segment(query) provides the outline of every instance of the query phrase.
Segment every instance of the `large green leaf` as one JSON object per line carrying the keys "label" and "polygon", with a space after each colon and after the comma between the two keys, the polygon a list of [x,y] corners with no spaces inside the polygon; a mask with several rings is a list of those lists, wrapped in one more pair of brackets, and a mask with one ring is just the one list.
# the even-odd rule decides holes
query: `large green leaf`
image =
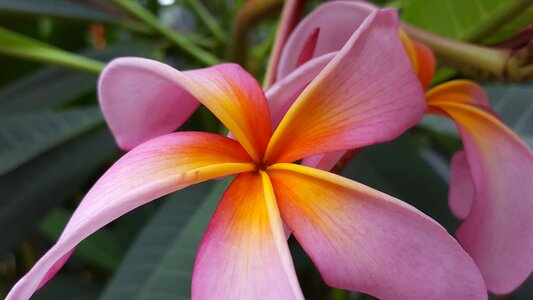
{"label": "large green leaf", "polygon": [[206,196],[207,183],[187,188],[170,196],[132,246],[101,299],[189,299],[192,271],[198,245],[210,219],[223,192],[229,183],[229,178],[212,184],[212,188]]}
{"label": "large green leaf", "polygon": [[[97,82],[97,76],[55,67],[48,67],[13,83],[0,91],[0,114],[16,113],[40,110],[44,108],[63,105],[79,98],[95,90]],[[143,43],[136,43],[132,44],[122,44],[112,45],[102,50],[91,50],[82,52],[81,54],[90,57],[106,61],[119,56],[130,56],[130,55],[147,57],[153,55],[154,47]]]}
{"label": "large green leaf", "polygon": [[527,9],[522,12],[522,13],[512,20],[490,35],[491,36],[482,42],[490,44],[498,43],[510,38],[518,32],[526,27],[531,25],[533,21],[533,4]]}
{"label": "large green leaf", "polygon": [[[80,243],[76,248],[73,256],[82,258],[85,262],[110,271],[114,270],[119,266],[123,251],[120,244],[114,237],[112,232],[104,228],[99,230]],[[40,225],[40,229],[53,243],[57,240],[61,234],[73,212],[63,208],[57,208],[49,213]]]}
{"label": "large green leaf", "polygon": [[533,146],[533,118],[533,102],[532,98],[533,92],[533,84],[514,84],[495,83],[491,84],[485,84],[483,86],[488,94],[493,108],[499,115],[506,124]]}
{"label": "large green leaf", "polygon": [[76,99],[95,89],[96,83],[96,76],[59,68],[51,67],[36,72],[8,86],[0,91],[0,115],[5,114],[41,110],[48,107],[63,104]]}
{"label": "large green leaf", "polygon": [[478,40],[488,36],[522,12],[528,8],[531,4],[531,0],[474,0],[470,1],[458,0],[410,0],[404,8],[402,18],[406,21],[414,25],[448,37],[464,40]]}
{"label": "large green leaf", "polygon": [[[119,266],[123,251],[122,247],[115,238],[112,232],[106,229],[100,229],[79,244],[76,248],[73,256],[82,258],[84,262],[89,263],[109,271],[113,271]],[[40,227],[42,232],[54,243],[59,237],[64,229],[72,214],[73,213],[63,208],[59,208],[54,210],[45,218]]]}
{"label": "large green leaf", "polygon": [[98,108],[93,107],[82,109],[74,109],[56,112],[45,112],[7,115],[2,117],[0,121],[0,176],[12,170],[21,164],[56,146],[64,143],[91,130],[103,122],[102,116]]}
{"label": "large green leaf", "polygon": [[6,14],[37,15],[41,15],[94,22],[115,23],[119,21],[111,16],[87,6],[72,1],[64,0],[0,0],[0,14]]}
{"label": "large green leaf", "polygon": [[62,147],[53,149],[6,174],[0,178],[0,190],[2,194],[0,198],[0,235],[2,239],[0,246],[0,258],[34,230],[39,221],[54,207],[79,192],[80,185],[86,183],[110,156],[116,149],[114,142],[107,129],[98,128],[73,141],[69,142]]}
{"label": "large green leaf", "polygon": [[90,281],[81,279],[73,276],[67,276],[60,274],[58,274],[31,297],[32,300],[48,300],[52,299],[71,300],[92,300],[97,298],[101,291],[101,286]]}

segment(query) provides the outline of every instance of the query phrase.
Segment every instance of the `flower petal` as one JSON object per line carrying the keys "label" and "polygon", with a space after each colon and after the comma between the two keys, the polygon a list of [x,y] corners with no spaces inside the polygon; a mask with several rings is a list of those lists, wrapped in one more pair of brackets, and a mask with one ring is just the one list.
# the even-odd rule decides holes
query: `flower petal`
{"label": "flower petal", "polygon": [[330,2],[321,5],[308,14],[298,25],[291,34],[284,47],[281,56],[277,75],[278,81],[288,75],[299,66],[299,59],[305,51],[311,36],[319,31],[318,39],[315,43],[316,47],[313,47],[313,54],[310,58],[318,57],[331,52],[335,52],[339,51],[371,12],[377,9],[372,6],[364,3],[346,2]]}
{"label": "flower petal", "polygon": [[469,214],[457,231],[457,236],[464,249],[470,254],[478,266],[484,277],[489,290],[498,294],[508,293],[517,287],[526,279],[533,269],[533,219],[531,215],[533,205],[533,153],[526,144],[522,141],[496,117],[485,108],[477,105],[450,101],[431,101],[430,105],[435,109],[443,111],[457,123],[462,139],[474,188],[474,198]]}
{"label": "flower petal", "polygon": [[124,214],[150,201],[169,193],[196,183],[221,176],[252,170],[256,167],[250,162],[250,158],[237,142],[227,138],[213,134],[188,132],[181,132],[166,135],[149,141],[135,148],[115,163],[96,183],[78,206],[58,241],[13,288],[6,299],[27,299],[41,286],[49,280],[65,262],[73,248],[81,241],[100,228]]}
{"label": "flower petal", "polygon": [[270,164],[276,162],[288,162],[316,154],[351,149],[389,140],[396,137],[419,121],[426,109],[423,92],[398,36],[397,17],[396,12],[391,10],[381,10],[371,14],[353,35],[340,52],[308,86],[298,98],[278,127],[268,145],[265,161]]}
{"label": "flower petal", "polygon": [[427,89],[430,85],[434,75],[436,67],[436,61],[434,56],[432,52],[428,47],[423,44],[413,41],[414,48],[417,54],[417,59],[418,59],[416,72],[418,77],[424,88]]}
{"label": "flower petal", "polygon": [[267,169],[272,182],[282,217],[304,249],[315,263],[326,283],[335,287],[365,292],[382,299],[483,299],[487,297],[484,282],[471,258],[463,251],[458,243],[437,223],[414,208],[392,197],[340,176],[331,173],[293,164],[276,164]]}
{"label": "flower petal", "polygon": [[[266,91],[266,95],[271,113],[272,117],[272,126],[275,130],[283,118],[296,99],[307,86],[337,54],[337,52],[332,52],[310,60],[290,73],[288,76],[277,82],[269,89]],[[334,152],[314,155],[303,159],[302,164],[324,170],[331,170],[337,163],[340,158],[342,158],[346,151],[338,151]]]}
{"label": "flower petal", "polygon": [[196,260],[193,274],[192,293],[192,299],[303,299],[294,269],[276,202],[270,181],[266,173],[249,172],[238,175],[224,195],[209,225],[200,245]]}
{"label": "flower petal", "polygon": [[330,53],[311,60],[301,66],[288,75],[288,76],[277,82],[265,92],[272,117],[272,128],[277,128],[277,127],[289,109],[300,94],[308,85],[336,55],[338,53]]}
{"label": "flower petal", "polygon": [[474,197],[474,189],[470,173],[466,156],[464,151],[459,151],[452,156],[451,165],[450,189],[448,197],[449,206],[452,212],[457,218],[462,219],[466,218],[470,211]]}
{"label": "flower petal", "polygon": [[490,106],[488,98],[483,88],[474,82],[467,80],[452,80],[434,87],[426,93],[426,100],[431,109],[432,104],[443,101],[448,102],[452,102],[468,104],[475,104],[482,107],[490,109]]}
{"label": "flower petal", "polygon": [[276,81],[277,69],[279,66],[279,62],[282,51],[286,42],[297,23],[301,13],[305,5],[306,0],[287,0],[284,4],[281,17],[270,56],[268,63],[263,86],[264,88],[268,88]]}
{"label": "flower petal", "polygon": [[208,68],[184,72],[180,72],[167,65],[152,60],[137,58],[121,58],[113,61],[107,66],[101,77],[99,90],[102,109],[111,129],[121,146],[128,149],[145,140],[171,131],[184,122],[196,107],[192,99],[197,100],[208,108],[232,132],[254,160],[258,160],[263,154],[271,134],[270,117],[264,94],[255,79],[236,64],[223,64]]}
{"label": "flower petal", "polygon": [[422,44],[410,39],[408,35],[404,31],[400,29],[400,37],[404,47],[417,74],[419,80],[423,86],[424,90],[428,88],[433,78],[435,72],[436,64],[435,58],[431,50],[426,46]]}
{"label": "flower petal", "polygon": [[348,151],[339,151],[321,154],[314,155],[303,159],[301,164],[303,165],[327,171],[330,171],[340,160]]}
{"label": "flower petal", "polygon": [[167,65],[154,61],[133,57],[115,59],[108,64],[100,76],[99,85],[99,93],[100,105],[106,120],[120,148],[124,150],[131,150],[136,146],[148,140],[174,131],[187,120],[200,104],[197,100],[184,89],[174,83],[172,78],[177,71]]}

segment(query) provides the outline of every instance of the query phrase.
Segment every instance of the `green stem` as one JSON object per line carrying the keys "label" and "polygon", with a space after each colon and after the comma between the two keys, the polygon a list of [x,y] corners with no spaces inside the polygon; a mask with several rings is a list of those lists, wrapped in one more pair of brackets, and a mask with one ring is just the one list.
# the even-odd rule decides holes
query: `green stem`
{"label": "green stem", "polygon": [[104,63],[99,61],[65,51],[29,37],[14,32],[0,26],[0,54],[36,61],[51,64],[57,65],[93,74],[99,74],[105,65]]}
{"label": "green stem", "polygon": [[455,67],[462,66],[460,67],[470,66],[480,71],[485,72],[498,77],[504,77],[506,72],[506,65],[510,54],[508,51],[488,48],[454,40],[449,39],[414,27],[403,23],[402,26],[409,36],[431,48],[437,57],[445,63],[449,63]]}
{"label": "green stem", "polygon": [[20,250],[20,255],[23,266],[22,267],[23,270],[28,270],[35,264],[36,260],[34,247],[33,246],[31,240],[27,240],[22,243]]}
{"label": "green stem", "polygon": [[213,65],[219,63],[219,59],[208,52],[196,46],[190,39],[171,29],[161,24],[158,20],[152,13],[145,9],[134,1],[130,0],[112,0],[115,4],[147,24],[151,28],[166,38],[179,48],[181,49],[204,65]]}
{"label": "green stem", "polygon": [[239,10],[234,20],[233,27],[233,34],[228,56],[229,56],[230,60],[238,63],[244,66],[246,65],[248,48],[248,36],[251,29],[266,17],[267,17],[279,11],[282,7],[284,0],[251,0],[244,3]]}
{"label": "green stem", "polygon": [[186,0],[187,3],[192,9],[198,17],[206,26],[211,32],[217,41],[223,43],[226,39],[224,32],[217,21],[210,13],[200,0]]}

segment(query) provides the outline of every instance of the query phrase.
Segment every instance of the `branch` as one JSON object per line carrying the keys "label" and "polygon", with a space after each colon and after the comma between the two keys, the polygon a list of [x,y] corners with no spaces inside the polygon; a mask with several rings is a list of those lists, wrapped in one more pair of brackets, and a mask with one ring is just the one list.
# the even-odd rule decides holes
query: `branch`
{"label": "branch", "polygon": [[410,37],[430,47],[437,57],[440,62],[453,68],[459,72],[467,75],[471,77],[493,78],[512,80],[527,80],[533,78],[533,49],[532,45],[527,45],[523,48],[513,51],[509,49],[499,49],[481,46],[446,38],[403,23],[402,27]]}

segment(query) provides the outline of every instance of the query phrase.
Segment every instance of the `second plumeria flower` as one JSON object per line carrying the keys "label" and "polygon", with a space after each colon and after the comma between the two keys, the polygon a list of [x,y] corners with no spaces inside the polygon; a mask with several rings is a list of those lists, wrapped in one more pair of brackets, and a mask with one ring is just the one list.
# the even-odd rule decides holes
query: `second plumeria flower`
{"label": "second plumeria flower", "polygon": [[[457,231],[457,238],[464,248],[473,258],[483,275],[489,290],[500,295],[511,292],[527,279],[533,268],[533,219],[530,215],[533,211],[533,151],[501,121],[491,108],[487,96],[480,86],[470,81],[454,80],[429,89],[425,95],[427,106],[426,112],[451,119],[458,127],[464,146],[464,151],[460,151],[452,157],[449,202],[452,213],[464,221]],[[321,5],[300,22],[290,36],[280,56],[276,77],[279,81],[269,89],[277,95],[282,93],[287,79],[294,78],[291,82],[304,86],[320,74],[321,70],[344,46],[353,34],[377,8],[364,3],[340,1]],[[435,60],[431,51],[424,45],[411,41],[405,33],[400,32],[405,50],[409,56],[422,88],[427,89],[433,77],[435,66]],[[347,151],[339,151],[310,156],[301,163],[329,171]],[[274,97],[271,105],[273,117],[282,116],[295,98]]]}

